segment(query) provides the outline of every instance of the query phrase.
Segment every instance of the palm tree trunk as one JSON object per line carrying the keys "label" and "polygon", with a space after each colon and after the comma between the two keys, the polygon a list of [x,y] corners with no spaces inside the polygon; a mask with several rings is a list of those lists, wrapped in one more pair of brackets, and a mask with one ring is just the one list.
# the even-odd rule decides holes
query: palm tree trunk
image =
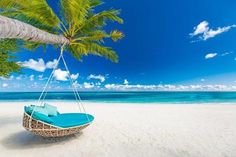
{"label": "palm tree trunk", "polygon": [[26,23],[0,15],[0,39],[21,39],[23,40],[36,42],[48,44],[69,44],[69,40],[63,36],[61,35],[57,35],[46,32]]}

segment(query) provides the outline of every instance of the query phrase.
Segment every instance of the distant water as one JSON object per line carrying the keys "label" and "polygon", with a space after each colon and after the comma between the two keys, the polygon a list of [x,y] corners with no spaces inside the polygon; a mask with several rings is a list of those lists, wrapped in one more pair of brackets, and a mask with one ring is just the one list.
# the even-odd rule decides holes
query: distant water
{"label": "distant water", "polygon": [[[236,103],[236,92],[84,92],[80,93],[81,99],[85,101],[96,102],[108,102],[141,103],[232,103],[232,102]],[[0,95],[0,101],[33,101],[37,100],[40,94],[39,92],[2,92]],[[59,100],[64,101],[75,101],[74,93],[70,92],[51,92],[47,94],[46,99],[49,101]]]}

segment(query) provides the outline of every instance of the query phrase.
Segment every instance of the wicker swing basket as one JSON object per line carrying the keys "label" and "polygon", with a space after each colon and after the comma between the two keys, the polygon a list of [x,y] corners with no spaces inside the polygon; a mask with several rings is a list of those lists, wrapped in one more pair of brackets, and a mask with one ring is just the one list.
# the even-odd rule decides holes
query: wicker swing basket
{"label": "wicker swing basket", "polygon": [[[33,134],[45,137],[62,137],[72,135],[78,133],[83,129],[90,125],[92,123],[89,123],[82,125],[74,127],[67,128],[63,128],[46,123],[35,119],[25,112],[23,118],[23,127],[28,131],[32,132]],[[31,128],[30,126],[31,123]]]}
{"label": "wicker swing basket", "polygon": [[[34,118],[26,112],[24,112],[23,119],[23,127],[28,131],[32,132],[33,134],[45,137],[62,137],[72,135],[77,133],[88,126],[92,123],[92,121],[88,121],[87,123],[81,125],[70,127],[65,128],[53,125]],[[48,79],[46,84],[39,98],[37,106],[39,103],[43,103],[47,93],[48,86],[53,77],[53,75],[61,59],[62,59],[64,65],[68,74],[69,79],[71,84],[72,85],[76,101],[78,102],[78,104],[80,109],[81,108],[83,109],[79,111],[81,112],[84,111],[85,115],[86,113],[85,108],[84,108],[82,103],[80,103],[79,102],[81,102],[81,98],[80,97],[77,89],[75,85],[74,86],[74,81],[72,78],[69,70],[65,60],[63,56],[63,51],[65,44],[63,44],[61,48],[61,52],[59,57],[57,60],[56,66],[54,66],[53,70],[49,78]],[[31,112],[34,113],[34,110]]]}

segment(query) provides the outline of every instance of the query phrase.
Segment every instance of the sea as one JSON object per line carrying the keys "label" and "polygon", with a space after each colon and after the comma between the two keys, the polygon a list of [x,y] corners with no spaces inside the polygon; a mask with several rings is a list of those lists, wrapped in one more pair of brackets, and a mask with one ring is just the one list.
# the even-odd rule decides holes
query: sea
{"label": "sea", "polygon": [[[80,92],[80,96],[82,101],[89,102],[95,102],[118,103],[147,103],[178,104],[182,104],[184,103],[189,104],[212,103],[236,103],[236,92]],[[15,101],[37,101],[41,93],[39,92],[0,92],[0,101],[4,102]],[[48,92],[45,98],[48,101],[74,101],[76,100],[73,92]]]}

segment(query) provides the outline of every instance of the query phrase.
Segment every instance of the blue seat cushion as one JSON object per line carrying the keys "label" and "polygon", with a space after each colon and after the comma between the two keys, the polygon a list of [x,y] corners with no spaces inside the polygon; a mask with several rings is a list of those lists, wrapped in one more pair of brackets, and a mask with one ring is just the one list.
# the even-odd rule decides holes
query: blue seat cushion
{"label": "blue seat cushion", "polygon": [[50,117],[53,121],[52,125],[58,126],[64,128],[73,127],[86,124],[91,122],[95,119],[94,118],[93,116],[89,114],[79,113],[66,113],[64,114],[60,114],[56,116],[52,117]]}
{"label": "blue seat cushion", "polygon": [[[26,114],[27,112],[30,116],[32,113],[32,111],[33,113],[33,115],[32,116],[34,119],[42,121],[47,123],[51,123],[49,124],[53,123],[53,121],[49,116],[48,118],[48,113],[46,112],[44,108],[37,106],[26,106],[24,107]],[[34,111],[34,113],[33,110],[33,108],[35,108]]]}
{"label": "blue seat cushion", "polygon": [[45,122],[51,124],[54,122],[50,117],[46,116],[45,115],[40,113],[36,111],[37,112],[34,112],[32,117],[35,119]]}
{"label": "blue seat cushion", "polygon": [[45,103],[44,106],[44,107],[47,111],[49,116],[57,116],[58,112],[57,111],[57,107],[55,106],[50,105]]}
{"label": "blue seat cushion", "polygon": [[33,116],[32,116],[34,119],[42,121],[56,126],[64,128],[80,126],[81,125],[87,124],[93,121],[94,119],[94,117],[92,115],[83,113],[66,113],[62,114],[58,112],[57,111],[57,116],[51,116],[51,117],[46,113],[44,113],[44,111],[48,111],[43,107],[39,106],[35,106],[31,105],[32,106],[26,106],[24,107],[26,114],[27,112],[30,116],[32,114],[33,108],[35,108],[34,111]]}

